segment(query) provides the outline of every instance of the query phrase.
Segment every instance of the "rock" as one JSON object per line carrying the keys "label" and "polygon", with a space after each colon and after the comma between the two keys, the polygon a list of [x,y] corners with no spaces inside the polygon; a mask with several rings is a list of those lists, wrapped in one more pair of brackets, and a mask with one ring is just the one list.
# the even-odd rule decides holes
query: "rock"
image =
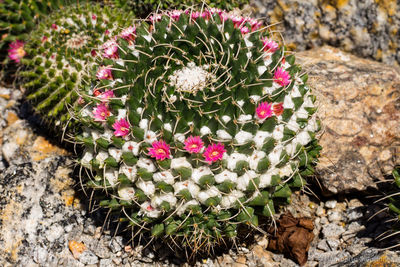
{"label": "rock", "polygon": [[91,251],[90,250],[86,250],[82,252],[82,253],[79,257],[79,261],[84,264],[95,264],[99,262],[99,260],[97,256]]}
{"label": "rock", "polygon": [[340,226],[335,223],[330,223],[330,224],[323,226],[322,231],[324,238],[339,238],[341,234],[345,232],[345,231],[344,227]]}
{"label": "rock", "polygon": [[400,256],[395,252],[388,250],[384,251],[374,248],[369,248],[362,251],[362,252],[355,256],[342,261],[338,264],[339,266],[354,267],[363,266],[367,267],[378,266],[400,266]]}
{"label": "rock", "polygon": [[337,203],[337,201],[335,200],[330,200],[325,202],[325,207],[331,209],[335,208],[335,207]]}
{"label": "rock", "polygon": [[99,263],[99,267],[111,267],[115,266],[111,259],[101,259]]}
{"label": "rock", "polygon": [[374,61],[358,58],[331,47],[324,47],[298,53],[297,57],[310,76],[309,83],[319,102],[319,114],[324,130],[320,139],[320,143],[323,148],[316,170],[321,183],[326,190],[325,194],[328,195],[365,190],[370,187],[376,188],[375,180],[384,180],[384,176],[390,174],[396,164],[400,164],[400,157],[396,156],[400,154],[400,73],[398,69]]}
{"label": "rock", "polygon": [[317,260],[318,260],[319,264],[318,266],[323,267],[328,266],[332,266],[347,259],[351,257],[349,253],[345,251],[331,251],[329,252],[321,253],[316,256]]}
{"label": "rock", "polygon": [[346,51],[351,52],[360,56],[372,58],[392,65],[400,62],[400,41],[398,30],[400,26],[400,5],[398,1],[390,0],[381,1],[373,0],[367,0],[363,1],[353,0],[320,1],[314,0],[309,1],[301,0],[251,0],[250,2],[254,9],[254,13],[261,18],[266,18],[268,24],[275,24],[272,30],[282,34],[287,46],[298,51],[307,49],[325,44],[334,45]]}
{"label": "rock", "polygon": [[363,217],[363,213],[361,208],[357,207],[353,207],[355,208],[349,208],[346,212],[347,220],[351,222],[362,218]]}
{"label": "rock", "polygon": [[341,212],[335,211],[329,211],[328,214],[328,220],[331,222],[339,222],[343,220],[343,214],[342,216]]}

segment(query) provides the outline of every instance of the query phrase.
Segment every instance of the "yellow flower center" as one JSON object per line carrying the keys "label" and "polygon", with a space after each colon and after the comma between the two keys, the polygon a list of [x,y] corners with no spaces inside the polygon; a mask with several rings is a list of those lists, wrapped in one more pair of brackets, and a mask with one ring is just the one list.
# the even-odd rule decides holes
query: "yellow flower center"
{"label": "yellow flower center", "polygon": [[210,154],[213,156],[218,156],[219,154],[219,152],[218,151],[214,151]]}
{"label": "yellow flower center", "polygon": [[161,154],[165,154],[165,151],[162,149],[158,149],[157,152]]}
{"label": "yellow flower center", "polygon": [[20,58],[21,56],[21,58],[25,56],[26,53],[22,47],[21,47],[17,49],[17,53]]}

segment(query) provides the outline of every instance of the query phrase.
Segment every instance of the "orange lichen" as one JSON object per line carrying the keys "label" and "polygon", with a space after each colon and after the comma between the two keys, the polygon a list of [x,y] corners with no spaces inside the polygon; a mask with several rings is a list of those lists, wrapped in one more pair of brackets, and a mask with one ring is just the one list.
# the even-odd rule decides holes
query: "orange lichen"
{"label": "orange lichen", "polygon": [[34,161],[38,161],[44,159],[53,155],[65,155],[69,154],[65,150],[53,145],[44,138],[40,136],[34,141],[34,143],[31,150],[31,157]]}
{"label": "orange lichen", "polygon": [[82,252],[86,250],[86,246],[83,243],[72,240],[70,242],[69,240],[68,246],[75,259],[79,258]]}
{"label": "orange lichen", "polygon": [[364,266],[365,267],[393,267],[397,266],[396,264],[388,260],[386,254],[383,254],[380,258],[376,260],[371,262],[367,262]]}

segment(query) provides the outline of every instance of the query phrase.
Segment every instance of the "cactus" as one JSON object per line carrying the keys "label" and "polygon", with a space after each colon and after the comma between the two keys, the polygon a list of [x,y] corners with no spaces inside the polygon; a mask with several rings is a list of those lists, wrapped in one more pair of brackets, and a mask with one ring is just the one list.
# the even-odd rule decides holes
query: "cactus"
{"label": "cactus", "polygon": [[118,7],[123,7],[133,11],[136,16],[144,18],[147,17],[150,13],[155,11],[158,9],[185,9],[191,6],[196,6],[200,7],[204,4],[209,7],[226,9],[227,10],[232,10],[235,8],[240,8],[249,3],[248,0],[222,1],[198,0],[182,0],[178,1],[174,0],[168,0],[164,1],[156,0],[158,1],[150,0],[103,0],[108,4],[114,5]]}
{"label": "cactus", "polygon": [[[27,40],[29,36],[29,32],[35,28],[39,20],[46,16],[54,10],[57,10],[72,1],[57,0],[45,1],[19,0],[5,0],[0,2],[0,47],[1,55],[5,55],[4,50],[8,45],[9,43],[17,41],[17,40],[22,42]],[[1,57],[0,61],[2,61],[6,58]]]}
{"label": "cactus", "polygon": [[92,189],[96,192],[94,197],[96,204],[109,209],[132,227],[135,235],[152,240],[159,239],[192,252],[206,252],[229,241],[234,241],[241,227],[251,227],[259,230],[259,217],[273,217],[277,203],[289,203],[292,191],[303,187],[306,182],[304,178],[312,174],[320,149],[315,136],[320,127],[316,115],[315,98],[306,84],[307,76],[294,62],[295,58],[278,45],[258,21],[233,15],[217,9],[208,9],[201,12],[190,10],[184,12],[175,10],[152,15],[148,21],[143,21],[121,32],[115,42],[104,46],[113,52],[106,55],[92,74],[95,79],[92,87],[87,86],[80,94],[85,101],[75,118],[83,125],[83,133],[77,136],[77,141],[86,147],[80,162],[91,173],[84,185],[85,190]]}
{"label": "cactus", "polygon": [[27,67],[18,74],[24,78],[23,86],[26,90],[28,100],[32,102],[34,108],[49,122],[64,127],[70,117],[68,107],[73,107],[78,100],[77,90],[84,83],[89,81],[88,70],[94,63],[98,46],[109,39],[121,27],[126,26],[125,21],[131,18],[131,13],[127,13],[117,9],[90,4],[70,6],[52,14],[44,21],[39,24],[37,29],[32,34],[24,48],[27,55],[20,62]]}
{"label": "cactus", "polygon": [[395,188],[396,186],[396,191],[389,195],[389,198],[390,202],[388,205],[389,210],[394,214],[395,214],[398,220],[397,221],[400,219],[400,195],[399,191],[400,187],[400,166],[398,166],[393,170],[392,175],[394,180]]}

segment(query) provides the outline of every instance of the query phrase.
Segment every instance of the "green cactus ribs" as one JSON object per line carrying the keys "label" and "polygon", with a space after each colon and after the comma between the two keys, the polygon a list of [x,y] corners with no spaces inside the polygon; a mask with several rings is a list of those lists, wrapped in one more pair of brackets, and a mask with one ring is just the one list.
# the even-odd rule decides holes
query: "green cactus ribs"
{"label": "green cactus ribs", "polygon": [[127,26],[127,20],[132,19],[131,14],[119,10],[92,4],[69,6],[53,14],[39,24],[37,29],[31,33],[30,41],[24,46],[27,56],[21,59],[21,62],[26,68],[18,74],[25,79],[23,85],[27,93],[27,99],[31,101],[32,105],[43,117],[54,125],[64,127],[70,116],[69,108],[73,107],[78,99],[77,89],[84,83],[89,83],[88,72],[94,62],[97,55],[98,46],[109,39],[118,30],[122,27]]}
{"label": "green cactus ribs", "polygon": [[[54,10],[57,10],[73,2],[73,1],[56,0],[46,1],[18,0],[5,0],[0,2],[0,51],[4,52],[9,43],[17,41],[26,41],[29,36],[29,32],[33,30],[39,20],[46,16]],[[8,53],[1,53],[0,61],[3,63],[4,57],[2,57]]]}
{"label": "green cactus ribs", "polygon": [[306,83],[307,77],[295,63],[294,56],[287,54],[257,20],[234,15],[218,9],[207,9],[200,11],[192,10],[180,11],[176,10],[152,15],[149,20],[123,30],[114,41],[103,44],[103,59],[92,74],[94,87],[81,92],[84,102],[75,117],[84,125],[83,134],[76,139],[87,147],[80,162],[94,175],[89,177],[85,186],[96,191],[96,201],[98,205],[109,208],[130,225],[138,236],[148,236],[150,240],[161,239],[170,244],[196,253],[208,251],[225,242],[234,243],[241,227],[247,226],[260,231],[259,218],[273,217],[277,203],[289,203],[292,191],[303,187],[306,182],[304,178],[312,174],[320,149],[315,136],[320,127],[316,115],[315,99]]}

